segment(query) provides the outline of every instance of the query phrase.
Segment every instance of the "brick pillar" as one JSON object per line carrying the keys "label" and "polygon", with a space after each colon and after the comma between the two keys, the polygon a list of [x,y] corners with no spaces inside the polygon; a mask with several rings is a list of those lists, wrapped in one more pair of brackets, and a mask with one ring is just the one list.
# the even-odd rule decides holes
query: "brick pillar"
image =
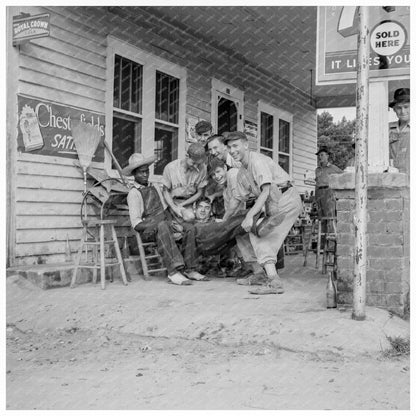
{"label": "brick pillar", "polygon": [[[409,187],[407,175],[399,173],[375,173],[368,176],[368,228],[366,300],[367,305],[381,307],[389,310],[402,316],[407,314],[409,306],[410,258],[410,230]],[[337,276],[338,304],[344,304],[351,305],[353,296],[354,252],[354,234],[353,217],[355,210],[355,185],[354,172],[346,172],[342,174],[330,176],[330,187],[334,190],[337,202],[337,238],[338,272]]]}

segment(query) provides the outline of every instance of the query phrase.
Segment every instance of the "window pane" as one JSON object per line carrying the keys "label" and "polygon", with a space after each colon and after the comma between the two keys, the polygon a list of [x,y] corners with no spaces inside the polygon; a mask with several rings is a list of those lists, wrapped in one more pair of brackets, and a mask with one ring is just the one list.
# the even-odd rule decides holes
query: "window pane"
{"label": "window pane", "polygon": [[114,81],[113,102],[113,106],[117,108],[120,108],[120,84],[121,76],[120,69],[121,61],[121,57],[116,55],[115,58],[114,77]]}
{"label": "window pane", "polygon": [[179,118],[179,79],[173,77],[160,72],[156,72],[156,94],[155,117],[160,120],[169,122],[177,125]]}
{"label": "window pane", "polygon": [[260,145],[267,148],[272,149],[273,149],[273,116],[263,112],[261,112],[261,138]]}
{"label": "window pane", "polygon": [[173,127],[164,125],[156,122],[155,133],[155,154],[157,158],[154,167],[154,174],[158,175],[162,175],[164,167],[170,162],[178,158],[178,129]]}
{"label": "window pane", "polygon": [[114,85],[113,106],[125,110],[141,114],[142,108],[142,73],[143,69],[142,66],[134,62],[116,55],[115,57],[114,76]]}
{"label": "window pane", "polygon": [[235,102],[232,101],[225,98],[221,97],[218,103],[218,134],[222,134],[224,132],[233,131],[237,131],[237,121],[238,111]]}
{"label": "window pane", "polygon": [[[122,168],[128,165],[128,160],[132,153],[141,152],[141,120],[125,117],[122,115],[114,115],[113,120],[113,139],[112,152]],[[113,161],[112,163],[112,169],[116,168]]]}
{"label": "window pane", "polygon": [[290,151],[290,123],[286,121],[279,119],[279,152],[289,153]]}
{"label": "window pane", "polygon": [[289,171],[290,167],[290,160],[289,156],[285,155],[279,155],[279,164],[289,175],[290,173]]}
{"label": "window pane", "polygon": [[268,156],[273,159],[273,152],[270,150],[266,150],[268,149],[261,148],[260,150],[260,154],[261,153],[267,156]]}

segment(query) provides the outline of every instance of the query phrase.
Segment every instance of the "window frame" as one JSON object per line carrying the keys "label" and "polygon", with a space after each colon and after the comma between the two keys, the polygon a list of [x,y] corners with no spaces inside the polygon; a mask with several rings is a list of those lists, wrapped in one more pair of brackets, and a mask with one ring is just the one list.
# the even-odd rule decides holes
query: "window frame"
{"label": "window frame", "polygon": [[[266,113],[273,116],[273,149],[272,147],[273,154],[273,158],[278,164],[280,155],[289,157],[289,170],[288,174],[292,177],[293,167],[293,114],[284,110],[282,110],[259,99],[258,104],[258,117],[257,115],[259,129],[257,151],[261,152],[260,151],[261,125],[261,112]],[[281,120],[288,122],[290,131],[289,134],[289,153],[284,152],[279,150],[279,132],[280,134],[279,121]]]}
{"label": "window frame", "polygon": [[[178,157],[181,158],[185,156],[185,141],[180,139],[185,136],[186,96],[186,85],[187,69],[143,50],[127,42],[118,39],[110,35],[107,39],[106,74],[106,101],[105,105],[106,127],[106,141],[110,149],[112,150],[113,139],[112,135],[113,127],[113,117],[114,111],[136,118],[141,118],[142,122],[142,139],[141,143],[142,147],[141,152],[147,157],[154,154],[155,144],[154,145],[156,123],[167,125],[178,129]],[[113,107],[114,69],[115,55],[132,60],[143,67],[142,110],[141,116],[135,113]],[[156,72],[158,71],[179,79],[179,94],[178,123],[171,123],[161,120],[155,118],[156,84]],[[118,172],[111,168],[111,156],[105,151],[104,167],[111,176],[118,177]],[[151,166],[150,173],[150,181],[161,181],[161,175],[153,175],[153,166]],[[144,88],[149,85],[153,85],[153,88]]]}

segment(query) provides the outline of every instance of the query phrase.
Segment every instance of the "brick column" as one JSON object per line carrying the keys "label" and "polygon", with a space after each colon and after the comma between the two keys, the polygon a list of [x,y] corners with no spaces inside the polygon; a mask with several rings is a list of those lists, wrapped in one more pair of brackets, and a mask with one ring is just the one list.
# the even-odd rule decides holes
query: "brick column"
{"label": "brick column", "polygon": [[[410,264],[410,222],[409,199],[409,185],[407,176],[400,173],[373,173],[368,176],[368,231],[366,301],[367,305],[382,307],[402,316],[408,312],[409,304]],[[345,172],[342,174],[330,176],[330,187],[334,190],[337,202],[337,237],[338,271],[337,276],[338,304],[352,304],[352,299],[354,264],[354,232],[353,217],[355,210],[355,188],[354,172]]]}

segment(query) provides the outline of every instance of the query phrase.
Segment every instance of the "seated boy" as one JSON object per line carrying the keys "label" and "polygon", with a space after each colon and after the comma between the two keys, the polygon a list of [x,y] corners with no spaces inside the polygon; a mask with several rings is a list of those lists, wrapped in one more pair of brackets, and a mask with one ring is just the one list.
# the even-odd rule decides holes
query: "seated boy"
{"label": "seated boy", "polygon": [[187,151],[185,159],[178,159],[167,164],[164,169],[162,182],[163,186],[163,195],[171,213],[179,223],[192,222],[195,218],[192,207],[192,204],[202,196],[203,190],[207,184],[206,156],[204,147],[198,143],[191,143]]}

